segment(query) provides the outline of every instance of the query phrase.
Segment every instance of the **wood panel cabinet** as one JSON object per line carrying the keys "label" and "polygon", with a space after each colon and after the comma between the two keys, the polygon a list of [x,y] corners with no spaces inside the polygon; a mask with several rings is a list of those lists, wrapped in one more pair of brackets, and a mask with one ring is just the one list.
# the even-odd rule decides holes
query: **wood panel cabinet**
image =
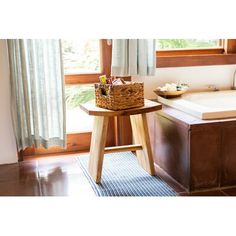
{"label": "wood panel cabinet", "polygon": [[149,114],[149,129],[155,163],[179,183],[189,192],[234,185],[236,184],[236,119],[212,120],[208,121],[199,119],[172,108],[164,107],[162,111]]}

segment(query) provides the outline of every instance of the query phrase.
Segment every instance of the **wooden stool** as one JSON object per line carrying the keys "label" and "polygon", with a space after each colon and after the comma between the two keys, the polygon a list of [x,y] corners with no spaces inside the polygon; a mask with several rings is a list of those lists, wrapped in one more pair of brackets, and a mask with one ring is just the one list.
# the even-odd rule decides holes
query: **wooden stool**
{"label": "wooden stool", "polygon": [[[137,156],[139,164],[151,175],[155,175],[154,164],[150,142],[147,122],[146,113],[162,109],[162,105],[156,102],[154,102],[145,99],[145,106],[138,108],[134,108],[118,111],[114,111],[97,107],[95,106],[95,102],[93,101],[80,105],[80,108],[88,114],[95,116],[94,124],[93,127],[91,144],[90,148],[89,171],[90,174],[96,183],[100,183],[101,178],[104,153],[122,152],[129,151],[136,151]],[[107,135],[108,121],[110,116],[130,116],[133,135],[135,145],[129,145],[109,147],[105,147],[106,139]]]}

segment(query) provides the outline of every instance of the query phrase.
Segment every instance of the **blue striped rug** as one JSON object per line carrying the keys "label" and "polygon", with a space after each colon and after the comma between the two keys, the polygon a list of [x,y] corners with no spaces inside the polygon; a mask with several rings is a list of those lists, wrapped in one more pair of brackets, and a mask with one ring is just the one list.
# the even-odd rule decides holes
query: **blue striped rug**
{"label": "blue striped rug", "polygon": [[100,184],[96,184],[89,174],[87,170],[89,156],[82,156],[78,157],[81,169],[90,183],[97,196],[176,196],[176,194],[160,177],[156,176],[151,176],[144,170],[139,166],[136,158],[134,154],[130,152],[123,153],[119,153],[107,154],[104,157],[102,176],[102,180]]}

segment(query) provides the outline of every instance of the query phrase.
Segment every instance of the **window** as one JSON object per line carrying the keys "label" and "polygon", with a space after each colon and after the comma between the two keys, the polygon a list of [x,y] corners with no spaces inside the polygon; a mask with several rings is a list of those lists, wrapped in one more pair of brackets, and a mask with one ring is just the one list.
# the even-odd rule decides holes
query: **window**
{"label": "window", "polygon": [[198,66],[219,65],[232,64],[236,64],[236,39],[175,39],[156,39],[156,47],[157,49],[156,54],[157,62],[156,67],[175,67]]}
{"label": "window", "polygon": [[64,70],[66,75],[77,74],[82,74],[101,73],[100,51],[100,44],[99,40],[93,40],[81,39],[79,40],[62,40],[63,59],[64,65]]}
{"label": "window", "polygon": [[[80,104],[85,103],[95,98],[94,95],[94,83],[99,81],[99,76],[103,74],[110,75],[111,51],[111,47],[107,44],[107,40],[91,39],[76,39],[74,40],[62,40],[62,46],[65,80],[66,111],[67,143],[67,151],[88,150],[90,146],[91,134],[94,117],[90,116],[80,109]],[[111,145],[113,141],[112,138],[114,133],[110,132],[108,136],[108,143]]]}
{"label": "window", "polygon": [[157,50],[180,49],[190,49],[209,48],[217,48],[222,46],[221,44],[221,40],[215,39],[157,39],[156,42],[156,48]]}
{"label": "window", "polygon": [[78,39],[78,40],[62,40],[63,55],[65,76],[65,80],[66,84],[90,83],[94,83],[98,81],[98,77],[103,74],[110,75],[111,55],[111,46],[107,45],[107,40],[103,39],[97,40],[83,40]]}
{"label": "window", "polygon": [[[100,44],[100,40],[81,39],[76,40],[62,40],[62,46],[63,58],[64,70],[65,76],[82,76],[86,77],[86,75],[96,75],[102,72],[101,69]],[[93,123],[93,117],[88,115],[81,110],[79,106],[82,104],[94,99],[94,88],[93,84],[84,84],[79,81],[74,81],[73,85],[67,82],[65,87],[67,126],[67,134],[73,134],[78,133],[91,132]]]}

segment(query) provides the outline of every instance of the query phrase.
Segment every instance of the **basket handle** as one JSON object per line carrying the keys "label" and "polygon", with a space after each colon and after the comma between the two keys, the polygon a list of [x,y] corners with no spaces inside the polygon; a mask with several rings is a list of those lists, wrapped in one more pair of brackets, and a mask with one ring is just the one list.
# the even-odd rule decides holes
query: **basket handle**
{"label": "basket handle", "polygon": [[101,96],[107,96],[107,92],[105,88],[104,87],[100,87],[100,92]]}

